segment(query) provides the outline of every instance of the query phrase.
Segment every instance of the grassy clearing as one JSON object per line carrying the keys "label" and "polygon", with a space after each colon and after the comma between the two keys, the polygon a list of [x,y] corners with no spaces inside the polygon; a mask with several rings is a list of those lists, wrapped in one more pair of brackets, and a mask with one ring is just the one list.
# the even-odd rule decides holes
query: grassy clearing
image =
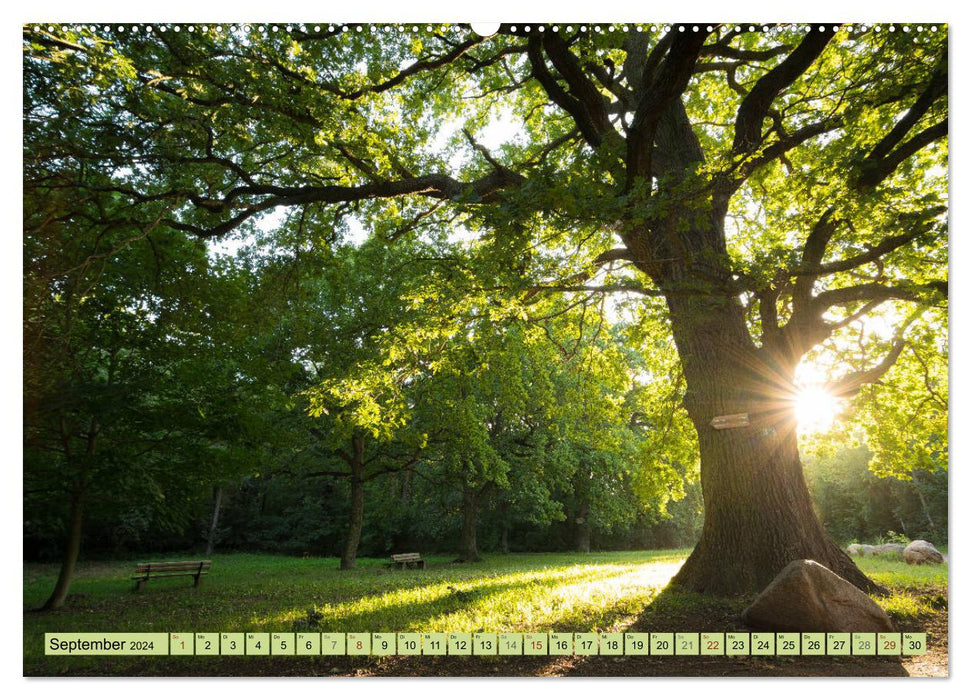
{"label": "grassy clearing", "polygon": [[[26,565],[24,572],[24,638],[25,672],[31,675],[92,672],[129,673],[172,673],[172,664],[194,663],[179,659],[160,661],[119,657],[60,658],[43,656],[43,633],[56,631],[143,632],[194,631],[429,631],[621,631],[640,619],[688,554],[684,551],[489,556],[476,565],[456,564],[445,558],[430,558],[427,570],[395,570],[385,567],[385,560],[359,560],[356,571],[339,572],[337,560],[242,554],[213,556],[212,574],[195,590],[187,578],[149,581],[145,592],[133,593],[130,578],[135,561],[89,563],[81,566],[67,609],[50,613],[31,612],[44,602],[55,580],[56,566]],[[946,603],[947,567],[917,567],[873,557],[856,560],[867,573],[890,589],[891,595],[879,601],[897,618],[914,620]],[[660,601],[654,613],[671,621],[691,612],[716,620],[717,616],[704,614],[713,600],[681,593]]]}
{"label": "grassy clearing", "polygon": [[948,573],[946,564],[913,566],[899,560],[884,556],[854,558],[855,563],[874,581],[886,587],[889,591],[889,595],[875,597],[876,602],[887,611],[895,621],[899,623],[919,620],[947,608],[947,595]]}
{"label": "grassy clearing", "polygon": [[[196,590],[187,578],[151,581],[144,592],[133,593],[130,578],[135,562],[100,562],[81,566],[66,609],[51,613],[26,612],[24,619],[25,670],[39,672],[58,663],[42,654],[43,633],[53,631],[292,631],[306,628],[309,611],[314,630],[342,632],[359,631],[520,631],[535,630],[606,631],[623,629],[649,604],[682,563],[687,551],[489,556],[476,565],[456,564],[445,558],[430,558],[427,570],[396,570],[385,567],[386,560],[359,560],[356,571],[340,572],[337,559],[311,559],[245,554],[214,556],[212,572]],[[24,575],[24,604],[27,612],[41,605],[54,584],[56,567],[26,565]],[[89,660],[71,659],[71,666],[89,664]],[[126,660],[115,659],[113,663],[124,668]]]}
{"label": "grassy clearing", "polygon": [[946,587],[948,579],[948,570],[946,564],[909,565],[898,559],[886,556],[854,557],[856,565],[873,580],[889,588],[911,588],[917,586],[935,586]]}

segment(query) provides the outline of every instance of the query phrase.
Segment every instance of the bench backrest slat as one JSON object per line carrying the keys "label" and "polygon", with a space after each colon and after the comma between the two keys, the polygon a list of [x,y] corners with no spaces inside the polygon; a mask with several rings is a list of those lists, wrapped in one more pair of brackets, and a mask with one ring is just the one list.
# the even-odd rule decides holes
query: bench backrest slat
{"label": "bench backrest slat", "polygon": [[399,554],[391,555],[391,559],[396,562],[411,561],[416,561],[421,560],[421,555],[418,553],[407,553],[403,554]]}
{"label": "bench backrest slat", "polygon": [[206,573],[211,566],[211,561],[197,561],[138,563],[135,568],[135,573],[146,573],[181,572],[179,571]]}

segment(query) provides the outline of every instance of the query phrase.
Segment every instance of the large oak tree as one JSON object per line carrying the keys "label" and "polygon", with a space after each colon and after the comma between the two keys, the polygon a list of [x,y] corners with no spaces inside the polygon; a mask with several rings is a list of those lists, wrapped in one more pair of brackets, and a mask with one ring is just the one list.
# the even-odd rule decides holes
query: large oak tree
{"label": "large oak tree", "polygon": [[[793,558],[814,558],[864,589],[873,586],[825,533],[814,513],[801,469],[792,404],[797,366],[806,354],[858,339],[859,348],[828,389],[844,397],[883,377],[905,349],[908,328],[946,301],[946,217],[947,58],[945,28],[721,25],[504,26],[488,39],[460,26],[280,26],[227,27],[24,28],[27,118],[45,121],[46,131],[30,156],[81,163],[71,189],[96,196],[108,189],[121,203],[117,224],[209,239],[256,231],[267,213],[286,210],[280,229],[297,244],[341,235],[356,220],[385,242],[449,229],[496,268],[497,292],[525,318],[542,291],[584,295],[618,292],[645,296],[644,313],[657,312],[659,299],[680,357],[686,389],[684,404],[698,434],[705,509],[704,534],[675,581],[693,590],[731,593],[757,590]],[[747,425],[721,431],[711,426],[715,416],[745,413]],[[861,330],[875,315],[896,326],[883,334]]]}

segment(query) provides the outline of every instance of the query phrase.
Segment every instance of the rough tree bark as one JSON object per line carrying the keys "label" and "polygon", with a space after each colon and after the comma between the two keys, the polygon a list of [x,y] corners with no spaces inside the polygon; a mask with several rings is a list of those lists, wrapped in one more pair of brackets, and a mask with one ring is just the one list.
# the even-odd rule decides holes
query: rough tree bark
{"label": "rough tree bark", "polygon": [[[698,433],[705,515],[701,539],[673,583],[695,591],[720,594],[738,594],[760,590],[793,559],[813,559],[866,591],[879,590],[825,532],[813,508],[798,453],[795,419],[791,405],[784,400],[785,389],[792,386],[792,368],[768,367],[750,340],[737,302],[713,303],[710,298],[673,296],[670,300],[675,335],[683,362],[687,386],[685,406]],[[710,425],[715,416],[748,412],[749,426],[717,430]]]}

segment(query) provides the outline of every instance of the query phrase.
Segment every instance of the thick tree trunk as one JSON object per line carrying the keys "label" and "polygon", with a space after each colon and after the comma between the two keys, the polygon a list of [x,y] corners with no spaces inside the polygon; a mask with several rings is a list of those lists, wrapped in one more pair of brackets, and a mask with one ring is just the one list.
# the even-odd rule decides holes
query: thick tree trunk
{"label": "thick tree trunk", "polygon": [[761,590],[793,559],[813,559],[864,590],[878,590],[824,531],[814,511],[803,476],[793,430],[766,436],[757,433],[769,429],[758,425],[721,431],[725,435],[714,435],[714,428],[696,422],[701,448],[705,520],[700,541],[673,582],[694,591],[721,594],[749,593]]}
{"label": "thick tree trunk", "polygon": [[[673,583],[694,591],[721,594],[753,593],[762,589],[790,560],[815,559],[865,591],[878,590],[825,533],[813,509],[798,454],[793,406],[793,374],[805,343],[799,328],[787,329],[793,336],[773,335],[777,328],[772,310],[763,320],[763,336],[771,347],[757,347],[750,336],[735,277],[730,269],[724,226],[731,189],[716,181],[703,197],[686,196],[641,224],[634,220],[622,223],[620,233],[638,268],[653,279],[664,294],[686,382],[685,406],[698,433],[705,518],[701,539]],[[655,163],[671,192],[696,190],[692,175],[706,159],[681,101],[675,99],[661,115],[655,137]],[[748,413],[749,425],[717,430],[710,423],[716,416]]]}
{"label": "thick tree trunk", "polygon": [[53,591],[43,606],[44,610],[56,609],[63,606],[68,595],[81,546],[83,514],[82,507],[83,496],[81,492],[74,492],[71,498],[66,546],[58,578]]}
{"label": "thick tree trunk", "polygon": [[364,485],[363,439],[355,436],[352,441],[353,452],[350,465],[351,508],[347,535],[345,541],[344,552],[341,559],[340,570],[354,569],[363,526],[364,510]]}
{"label": "thick tree trunk", "polygon": [[[753,593],[763,589],[785,565],[796,559],[814,559],[865,591],[879,590],[825,532],[813,508],[798,453],[792,397],[793,367],[772,360],[751,342],[738,302],[697,295],[671,295],[668,299],[675,336],[687,381],[685,405],[698,433],[705,518],[701,539],[673,583],[698,592],[721,594]],[[748,413],[749,425],[717,430],[710,423],[715,416]]]}
{"label": "thick tree trunk", "polygon": [[588,523],[581,523],[577,525],[576,542],[576,551],[580,553],[589,553],[591,550],[591,529]]}
{"label": "thick tree trunk", "polygon": [[213,490],[214,500],[212,515],[209,529],[207,537],[207,542],[205,552],[205,557],[211,557],[214,547],[220,511],[222,495],[222,490],[221,485],[216,485]]}
{"label": "thick tree trunk", "polygon": [[482,561],[477,549],[477,521],[478,495],[475,489],[466,483],[463,487],[462,496],[463,494],[462,511],[463,519],[460,561],[465,562],[473,562]]}

